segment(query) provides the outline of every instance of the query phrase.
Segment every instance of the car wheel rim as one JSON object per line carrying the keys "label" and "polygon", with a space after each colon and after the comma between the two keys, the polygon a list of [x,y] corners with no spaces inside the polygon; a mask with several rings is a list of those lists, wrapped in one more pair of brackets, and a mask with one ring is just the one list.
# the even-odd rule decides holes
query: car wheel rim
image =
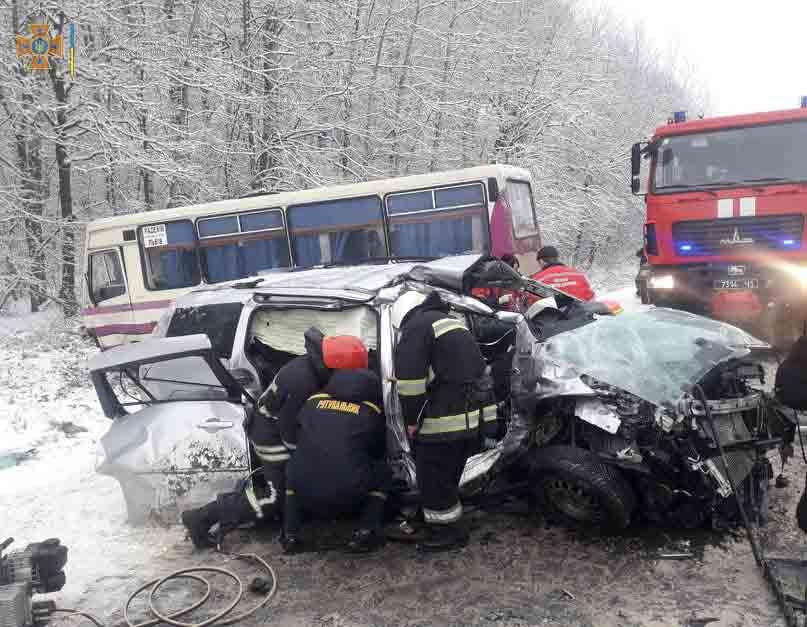
{"label": "car wheel rim", "polygon": [[602,510],[596,499],[580,484],[559,478],[553,478],[545,482],[544,488],[549,501],[554,507],[566,516],[576,521],[589,523],[599,521],[602,517]]}

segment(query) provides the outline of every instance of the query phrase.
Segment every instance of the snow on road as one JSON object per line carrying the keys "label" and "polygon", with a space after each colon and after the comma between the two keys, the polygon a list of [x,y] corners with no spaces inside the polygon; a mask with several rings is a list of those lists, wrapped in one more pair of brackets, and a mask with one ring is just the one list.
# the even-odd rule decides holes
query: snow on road
{"label": "snow on road", "polygon": [[[36,448],[36,456],[10,468],[0,469],[0,536],[16,538],[12,549],[23,549],[27,543],[58,536],[68,548],[67,584],[62,592],[53,596],[61,605],[82,606],[105,615],[109,609],[95,605],[110,595],[96,594],[108,588],[118,590],[123,580],[135,577],[158,555],[181,538],[180,529],[136,528],[127,525],[124,501],[116,480],[94,473],[97,440],[108,429],[109,421],[101,412],[86,370],[86,360],[98,349],[66,327],[56,316],[42,315],[27,319],[0,318],[0,460],[10,450],[17,453]],[[88,606],[84,599],[93,596],[93,603]],[[119,594],[114,594],[115,606],[119,605]]]}
{"label": "snow on road", "polygon": [[651,307],[647,305],[642,305],[638,297],[634,286],[623,288],[605,292],[601,294],[597,293],[597,298],[601,300],[606,300],[618,302],[622,307],[624,312],[630,312],[639,311]]}

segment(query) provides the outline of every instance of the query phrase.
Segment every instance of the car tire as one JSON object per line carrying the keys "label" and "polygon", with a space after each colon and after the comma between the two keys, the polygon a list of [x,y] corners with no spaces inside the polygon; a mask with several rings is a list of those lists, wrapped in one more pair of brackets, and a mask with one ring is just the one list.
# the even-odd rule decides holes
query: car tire
{"label": "car tire", "polygon": [[592,529],[609,532],[621,531],[630,524],[636,505],[636,499],[634,491],[618,469],[603,463],[596,454],[585,450],[568,446],[551,446],[534,450],[530,470],[531,491],[545,516],[550,520],[569,527]]}

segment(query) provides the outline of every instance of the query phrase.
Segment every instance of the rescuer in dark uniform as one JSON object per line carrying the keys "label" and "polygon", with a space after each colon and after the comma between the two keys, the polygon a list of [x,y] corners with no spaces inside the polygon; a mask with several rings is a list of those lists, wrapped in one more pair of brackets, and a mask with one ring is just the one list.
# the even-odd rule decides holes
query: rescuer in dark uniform
{"label": "rescuer in dark uniform", "polygon": [[324,389],[307,400],[297,417],[296,440],[287,443],[297,447],[287,467],[287,483],[284,517],[284,531],[281,541],[287,554],[299,552],[303,547],[299,534],[303,516],[331,517],[360,511],[360,522],[346,548],[352,552],[369,552],[383,545],[382,527],[384,511],[391,475],[386,463],[385,448],[386,427],[381,404],[381,384],[377,375],[368,369],[367,351],[359,339],[351,336],[333,338],[342,361]]}
{"label": "rescuer in dark uniform", "polygon": [[219,522],[219,535],[244,523],[277,516],[281,511],[285,489],[285,468],[296,438],[296,417],[306,400],[324,386],[331,376],[331,368],[340,361],[332,349],[334,338],[326,337],[317,329],[312,327],[305,332],[306,354],[295,358],[282,367],[258,401],[256,410],[248,408],[249,415],[245,423],[245,430],[250,441],[252,452],[262,463],[262,473],[256,473],[244,483],[242,489],[219,495],[216,500],[203,507],[183,512],[182,519],[196,548],[213,546],[209,533],[211,527]]}
{"label": "rescuer in dark uniform", "polygon": [[[807,333],[796,341],[785,359],[778,368],[775,379],[775,390],[777,399],[789,407],[797,411],[807,411]],[[797,522],[802,531],[807,532],[807,480],[796,510],[796,516]]]}
{"label": "rescuer in dark uniform", "polygon": [[394,359],[398,393],[407,429],[413,438],[417,478],[426,525],[426,537],[419,544],[420,550],[437,551],[463,546],[467,543],[468,533],[460,523],[462,508],[459,498],[459,482],[467,459],[480,444],[479,426],[487,423],[496,424],[496,407],[493,401],[479,393],[479,384],[484,378],[486,366],[475,339],[460,321],[448,315],[449,308],[435,291],[424,299],[422,294],[411,291],[402,295],[394,305],[392,313],[393,323],[400,331]]}

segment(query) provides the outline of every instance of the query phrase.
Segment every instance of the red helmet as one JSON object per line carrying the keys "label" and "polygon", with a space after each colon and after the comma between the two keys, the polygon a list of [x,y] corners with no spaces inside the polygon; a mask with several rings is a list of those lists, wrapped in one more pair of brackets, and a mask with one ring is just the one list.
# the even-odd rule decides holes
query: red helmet
{"label": "red helmet", "polygon": [[368,366],[368,353],[367,349],[363,343],[358,337],[347,335],[341,336],[328,336],[323,339],[322,346],[323,360],[326,367],[330,369],[366,369]]}

